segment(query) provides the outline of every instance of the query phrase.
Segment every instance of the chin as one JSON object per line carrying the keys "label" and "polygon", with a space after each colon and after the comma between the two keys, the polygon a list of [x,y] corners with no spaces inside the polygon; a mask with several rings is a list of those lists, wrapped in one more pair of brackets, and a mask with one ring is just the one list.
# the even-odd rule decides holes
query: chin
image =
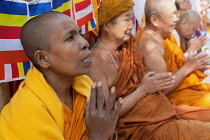
{"label": "chin", "polygon": [[123,40],[126,42],[126,41],[130,40],[131,35],[127,35]]}
{"label": "chin", "polygon": [[87,68],[87,69],[83,71],[81,75],[86,75],[90,73],[91,71],[91,67]]}

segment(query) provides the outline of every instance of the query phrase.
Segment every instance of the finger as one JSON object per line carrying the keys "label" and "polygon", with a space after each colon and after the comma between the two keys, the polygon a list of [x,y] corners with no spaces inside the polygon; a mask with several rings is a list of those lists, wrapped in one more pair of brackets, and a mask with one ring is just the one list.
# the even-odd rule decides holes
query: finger
{"label": "finger", "polygon": [[96,84],[95,82],[92,86],[91,91],[90,104],[90,111],[95,111],[96,109]]}
{"label": "finger", "polygon": [[203,35],[201,35],[197,38],[200,40],[207,40],[207,37]]}
{"label": "finger", "polygon": [[201,40],[206,42],[208,40],[207,37],[205,37],[205,36],[201,38]]}
{"label": "finger", "polygon": [[203,63],[207,62],[208,64],[210,57],[208,54],[205,54],[205,57],[204,55],[199,57],[198,55],[197,59],[198,61],[202,63]]}
{"label": "finger", "polygon": [[114,111],[115,101],[115,87],[112,87],[110,91],[109,98],[107,102],[106,103],[106,113],[110,114],[113,109]]}
{"label": "finger", "polygon": [[162,79],[159,80],[160,84],[163,83],[167,82],[171,82],[175,80],[175,76],[170,76],[170,77]]}
{"label": "finger", "polygon": [[197,38],[200,39],[201,39],[205,37],[204,35],[201,35]]}
{"label": "finger", "polygon": [[208,54],[204,53],[203,54],[199,54],[194,58],[199,59],[201,60],[202,59],[207,59],[209,57]]}
{"label": "finger", "polygon": [[190,41],[193,41],[197,39],[196,35],[195,37],[191,38]]}
{"label": "finger", "polygon": [[198,68],[200,69],[210,69],[210,65],[204,65],[200,67]]}
{"label": "finger", "polygon": [[96,102],[97,100],[97,108],[99,112],[99,113],[103,113],[104,111],[104,101],[105,103],[104,99],[104,95],[102,86],[102,82],[99,82],[98,85],[96,94],[97,98]]}
{"label": "finger", "polygon": [[114,112],[115,116],[119,116],[119,114],[123,104],[123,101],[121,97],[120,97],[117,102],[117,105],[115,109],[114,108]]}
{"label": "finger", "polygon": [[89,117],[90,105],[90,99],[87,99],[86,102],[85,113],[85,117]]}
{"label": "finger", "polygon": [[171,86],[167,85],[169,86],[164,86],[159,88],[161,89],[158,91],[162,91],[165,90],[169,88],[171,88]]}
{"label": "finger", "polygon": [[201,59],[200,62],[201,60],[201,65],[208,65],[210,63],[210,59],[208,58],[206,59]]}
{"label": "finger", "polygon": [[147,72],[144,76],[145,77],[150,77],[154,75],[155,73],[155,71],[151,71]]}
{"label": "finger", "polygon": [[156,76],[153,76],[154,80],[156,79],[157,80],[161,80],[167,78],[172,78],[171,75],[172,77],[172,73],[170,72],[163,72],[165,73],[159,73],[154,75]]}
{"label": "finger", "polygon": [[171,81],[162,82],[160,85],[160,87],[169,86],[171,87],[175,82],[175,80],[169,80]]}

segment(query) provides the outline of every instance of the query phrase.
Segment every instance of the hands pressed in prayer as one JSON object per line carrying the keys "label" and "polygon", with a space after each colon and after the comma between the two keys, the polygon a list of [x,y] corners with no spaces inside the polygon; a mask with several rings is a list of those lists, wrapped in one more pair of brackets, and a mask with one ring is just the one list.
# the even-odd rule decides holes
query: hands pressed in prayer
{"label": "hands pressed in prayer", "polygon": [[141,82],[140,87],[141,87],[145,90],[146,94],[150,94],[160,91],[162,91],[170,87],[171,87],[171,86],[175,81],[174,82],[175,77],[171,75],[173,74],[169,72],[160,73],[150,72],[148,72],[143,78]]}
{"label": "hands pressed in prayer", "polygon": [[203,35],[201,35],[197,38],[198,37],[195,37],[191,39],[190,40],[188,45],[188,49],[187,52],[196,51],[200,50],[202,46],[203,47],[206,43],[207,41],[207,37]]}
{"label": "hands pressed in prayer", "polygon": [[188,56],[185,57],[185,59],[184,66],[185,66],[191,70],[192,71],[200,69],[206,69],[210,68],[210,65],[207,63],[210,63],[210,57],[209,55],[204,53],[205,54],[197,54],[197,51],[193,51],[191,52],[190,52]]}
{"label": "hands pressed in prayer", "polygon": [[119,98],[117,102],[115,99],[115,88],[113,87],[111,88],[108,101],[105,100],[102,86],[102,82],[97,83],[99,84],[94,83],[91,90],[91,98],[87,100],[87,104],[85,109],[85,113],[86,127],[87,127],[89,140],[96,140],[94,139],[106,140],[112,135],[116,126],[116,122],[117,122],[121,107],[122,107],[123,102],[122,98]]}

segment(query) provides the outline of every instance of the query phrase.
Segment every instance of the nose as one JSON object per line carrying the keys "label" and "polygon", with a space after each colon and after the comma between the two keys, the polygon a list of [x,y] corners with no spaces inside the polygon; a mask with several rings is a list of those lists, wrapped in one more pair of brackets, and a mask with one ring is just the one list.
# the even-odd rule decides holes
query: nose
{"label": "nose", "polygon": [[128,29],[131,29],[131,31],[134,27],[134,19],[130,21],[132,22],[129,23]]}
{"label": "nose", "polygon": [[82,44],[81,46],[83,47],[80,49],[85,50],[83,49],[88,49],[89,48],[89,44],[82,36],[82,42],[81,40]]}

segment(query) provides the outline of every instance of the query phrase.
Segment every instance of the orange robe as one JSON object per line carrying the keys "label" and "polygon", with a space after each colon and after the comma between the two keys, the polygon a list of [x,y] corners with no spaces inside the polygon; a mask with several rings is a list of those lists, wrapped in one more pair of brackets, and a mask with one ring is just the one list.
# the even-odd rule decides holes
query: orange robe
{"label": "orange robe", "polygon": [[88,138],[88,136],[85,124],[84,114],[84,110],[86,103],[86,98],[83,96],[75,92],[74,93],[74,101],[73,110],[75,111],[70,110],[63,102],[64,112],[64,136],[65,140],[77,140],[75,139],[82,140],[87,140]]}
{"label": "orange robe", "polygon": [[[205,123],[200,121],[194,120],[185,120],[181,119],[177,111],[172,104],[163,93],[153,93],[155,94],[148,95],[140,100],[138,102],[129,112],[119,119],[116,130],[119,136],[119,140],[166,140],[174,139],[175,140],[190,140],[188,139],[198,140],[206,138],[210,138],[210,123]],[[133,37],[131,40],[122,45],[122,49],[119,51],[120,55],[120,63],[118,71],[118,75],[110,87],[115,86],[117,98],[121,97],[125,97],[135,90],[139,85],[143,76],[147,71],[143,64],[143,55],[135,45],[133,45]]]}
{"label": "orange robe", "polygon": [[[208,76],[197,70],[188,75],[181,83],[178,87],[167,95],[167,96],[174,104],[179,105],[186,105],[205,108],[210,108],[210,84],[204,83],[200,83]],[[170,72],[174,73],[178,71],[184,64],[184,54],[180,47],[178,45],[175,38],[171,33],[165,40],[164,38],[164,51],[165,51],[164,55],[164,59],[166,63],[167,67],[167,71]],[[141,36],[142,30],[141,30],[138,34],[136,38],[136,44]]]}
{"label": "orange robe", "polygon": [[[197,70],[188,75],[181,83],[176,89],[167,95],[169,99],[173,102],[178,105],[182,104],[187,105],[199,107],[210,108],[210,84],[205,83],[201,83],[206,77],[206,75],[201,72]],[[168,71],[174,73],[178,71],[184,64],[184,56],[183,52],[177,44],[175,39],[172,33],[169,37],[164,40],[164,49],[165,53],[164,55],[164,59],[166,63]]]}
{"label": "orange robe", "polygon": [[28,72],[25,80],[21,84],[17,92],[13,97],[9,103],[2,109],[0,116],[0,140],[51,140],[82,140],[87,139],[87,132],[85,126],[84,111],[84,107],[86,103],[86,99],[90,97],[90,93],[92,82],[89,77],[85,76],[81,76],[75,77],[72,84],[72,88],[74,89],[73,101],[73,111],[64,106],[53,89],[51,87],[46,81],[44,77],[40,71],[33,66]]}

